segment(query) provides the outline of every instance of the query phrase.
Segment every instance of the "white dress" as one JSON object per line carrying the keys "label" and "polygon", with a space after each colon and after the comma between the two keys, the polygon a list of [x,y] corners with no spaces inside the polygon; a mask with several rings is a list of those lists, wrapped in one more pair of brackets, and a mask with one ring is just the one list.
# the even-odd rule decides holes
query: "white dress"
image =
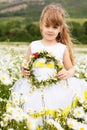
{"label": "white dress", "polygon": [[[76,94],[80,95],[79,96],[84,98],[83,93],[84,95],[84,90],[87,89],[87,83],[84,81],[83,80],[72,77],[68,78],[70,79],[64,80],[63,80],[57,83],[52,85],[49,87],[45,86],[43,92],[41,88],[34,90],[36,91],[31,92],[31,84],[29,83],[29,79],[24,78],[20,79],[14,84],[13,89],[11,95],[11,99],[13,103],[14,103],[16,99],[18,100],[17,104],[18,106],[20,102],[23,102],[23,106],[22,107],[25,112],[27,112],[31,111],[32,113],[41,111],[43,108],[44,106],[46,109],[53,110],[58,110],[56,109],[61,108],[63,109],[70,105],[71,105],[72,102],[75,95]],[[43,45],[39,39],[38,41],[31,42],[31,52],[34,53],[39,52],[43,50],[48,51],[46,52],[52,53],[55,57],[57,59],[61,61],[62,64],[63,60],[63,57],[66,46],[60,43],[56,43],[56,44],[51,46]],[[52,75],[53,71],[54,71],[53,68],[47,68],[46,66],[44,67],[38,67],[34,68],[34,72],[38,79],[39,80],[44,79],[46,79],[50,76],[48,75]],[[68,86],[67,84],[68,81]]]}

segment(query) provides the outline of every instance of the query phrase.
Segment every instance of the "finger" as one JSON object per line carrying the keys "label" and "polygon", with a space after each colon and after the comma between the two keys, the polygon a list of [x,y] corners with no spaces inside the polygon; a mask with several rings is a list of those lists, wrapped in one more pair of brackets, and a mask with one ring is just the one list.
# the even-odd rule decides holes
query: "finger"
{"label": "finger", "polygon": [[68,77],[63,77],[59,78],[58,76],[58,79],[62,80],[66,80],[67,78]]}
{"label": "finger", "polygon": [[57,76],[62,76],[66,75],[66,73],[58,73]]}
{"label": "finger", "polygon": [[29,72],[25,72],[24,70],[23,75],[25,77],[29,77],[30,75],[30,73]]}
{"label": "finger", "polygon": [[63,75],[58,75],[58,78],[61,79],[65,79],[67,77],[66,74],[61,74]]}
{"label": "finger", "polygon": [[23,74],[29,76],[31,74],[26,72]]}

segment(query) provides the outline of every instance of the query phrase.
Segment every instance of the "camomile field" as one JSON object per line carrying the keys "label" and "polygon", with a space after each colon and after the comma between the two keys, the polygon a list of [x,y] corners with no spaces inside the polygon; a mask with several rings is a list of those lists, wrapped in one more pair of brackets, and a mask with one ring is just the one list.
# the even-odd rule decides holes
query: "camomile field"
{"label": "camomile field", "polygon": [[[22,78],[21,70],[21,66],[26,54],[26,52],[28,48],[29,43],[20,43],[16,42],[14,43],[10,43],[10,45],[7,43],[4,42],[0,43],[0,130],[32,130],[28,129],[26,123],[23,121],[26,121],[27,117],[27,115],[22,112],[21,114],[21,109],[19,108],[15,109],[14,107],[15,112],[14,115],[15,116],[14,119],[11,115],[13,110],[13,108],[9,105],[8,101],[12,88],[15,82],[20,78]],[[75,71],[76,71],[74,76],[83,80],[87,81],[87,45],[74,45],[75,64]],[[46,126],[48,129],[48,125],[44,124],[42,128],[40,129],[40,126],[37,127],[37,130],[42,130],[44,130]],[[32,129],[33,130],[33,126],[36,127],[32,119],[31,121],[29,117],[30,122],[32,125]],[[85,125],[84,126],[84,121],[83,124],[83,128],[86,128],[87,128],[87,123],[86,121]],[[85,109],[86,111],[85,118],[83,118],[87,120],[87,108]],[[86,93],[86,101],[87,99],[87,91]],[[6,113],[6,109],[7,111],[9,114]],[[53,127],[52,125],[52,130],[54,130]],[[11,122],[7,123],[9,119],[9,121]],[[63,129],[66,130],[67,130],[67,128]],[[8,105],[6,105],[7,103],[8,103]],[[85,105],[86,106],[87,102]],[[68,115],[67,118],[68,120]],[[30,126],[28,127],[30,128]],[[63,130],[62,128],[61,130]],[[83,129],[85,130],[87,129]],[[65,119],[64,120],[65,122]],[[82,129],[82,126],[81,127]]]}
{"label": "camomile field", "polygon": [[[26,54],[26,52],[28,48],[29,43],[25,44],[26,43],[20,43],[16,42],[13,44],[14,43],[10,43],[10,45],[2,42],[0,45],[0,84],[9,85],[13,85],[15,81],[22,77],[21,70],[21,65],[24,58]],[[76,72],[75,75],[76,77],[81,78],[87,80],[87,45],[74,45],[74,50],[75,64],[75,68]]]}

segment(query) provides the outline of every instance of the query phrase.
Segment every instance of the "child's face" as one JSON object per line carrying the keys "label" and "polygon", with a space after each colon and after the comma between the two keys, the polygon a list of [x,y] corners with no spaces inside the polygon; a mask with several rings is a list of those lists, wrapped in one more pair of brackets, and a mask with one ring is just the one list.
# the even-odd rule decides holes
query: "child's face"
{"label": "child's face", "polygon": [[58,32],[59,33],[61,29],[60,26],[50,26],[52,25],[49,26],[44,23],[43,24],[41,28],[43,37],[43,38],[49,41],[55,41],[57,36],[58,36]]}

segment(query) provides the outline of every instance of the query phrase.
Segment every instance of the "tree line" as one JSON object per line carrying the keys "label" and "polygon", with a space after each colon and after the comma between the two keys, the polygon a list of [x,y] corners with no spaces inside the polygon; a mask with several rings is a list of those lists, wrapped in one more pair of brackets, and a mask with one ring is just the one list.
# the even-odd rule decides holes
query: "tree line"
{"label": "tree line", "polygon": [[[39,28],[39,24],[37,23],[29,23],[22,25],[20,21],[10,21],[5,23],[1,22],[0,25],[0,41],[5,41],[20,42],[30,42],[32,41],[41,39],[40,29]],[[71,35],[74,36],[72,37],[76,39],[76,44],[82,43],[83,44],[87,44],[87,21],[85,21],[81,26],[81,24],[77,22],[73,22],[71,21],[67,23],[70,25],[71,29]]]}

